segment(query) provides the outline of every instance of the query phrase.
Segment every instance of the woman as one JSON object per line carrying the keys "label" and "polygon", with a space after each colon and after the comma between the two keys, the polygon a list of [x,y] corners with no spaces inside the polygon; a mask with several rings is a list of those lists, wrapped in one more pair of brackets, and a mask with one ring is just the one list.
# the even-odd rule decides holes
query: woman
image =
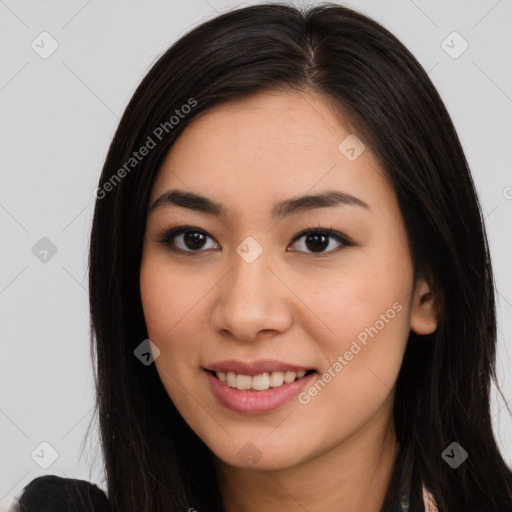
{"label": "woman", "polygon": [[512,475],[497,447],[491,425],[489,392],[495,364],[496,324],[492,268],[480,207],[465,157],[449,115],[428,76],[408,50],[382,26],[351,9],[331,4],[302,11],[285,5],[260,5],[225,13],[187,33],[157,61],[137,89],[122,118],[108,154],[99,183],[90,248],[90,300],[99,418],[111,511],[225,510],[392,511],[512,511]]}

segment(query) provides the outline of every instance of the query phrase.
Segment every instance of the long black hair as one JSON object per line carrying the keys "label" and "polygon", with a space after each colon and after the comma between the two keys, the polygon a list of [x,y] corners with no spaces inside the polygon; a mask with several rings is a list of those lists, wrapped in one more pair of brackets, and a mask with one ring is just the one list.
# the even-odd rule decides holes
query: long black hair
{"label": "long black hair", "polygon": [[[198,115],[214,105],[267,90],[313,91],[343,109],[362,142],[376,154],[395,190],[408,234],[415,274],[426,278],[435,292],[441,315],[435,333],[420,337],[411,331],[398,379],[393,413],[398,442],[413,449],[416,469],[442,511],[512,511],[511,472],[503,460],[493,434],[490,411],[490,384],[495,381],[496,321],[494,284],[488,244],[481,210],[465,156],[447,110],[424,69],[398,39],[372,19],[343,6],[327,4],[302,9],[282,4],[263,4],[227,12],[194,28],[169,48],[153,65],[130,100],[111,143],[98,186],[89,254],[90,281],[91,351],[96,363],[97,409],[110,503],[114,512],[161,512],[223,508],[210,452],[183,420],[166,393],[154,365],[145,366],[134,355],[135,348],[148,337],[140,298],[139,275],[148,201],[160,165],[180,133]],[[469,458],[455,470],[440,455],[454,441],[468,452]]]}

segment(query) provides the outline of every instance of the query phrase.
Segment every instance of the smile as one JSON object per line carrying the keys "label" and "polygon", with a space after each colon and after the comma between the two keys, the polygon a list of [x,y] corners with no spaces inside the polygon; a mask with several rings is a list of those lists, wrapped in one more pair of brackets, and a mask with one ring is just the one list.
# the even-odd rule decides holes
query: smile
{"label": "smile", "polygon": [[203,367],[211,392],[220,405],[234,412],[245,414],[259,414],[271,412],[283,406],[292,400],[318,375],[316,370],[277,361],[261,361],[249,363],[231,360]]}

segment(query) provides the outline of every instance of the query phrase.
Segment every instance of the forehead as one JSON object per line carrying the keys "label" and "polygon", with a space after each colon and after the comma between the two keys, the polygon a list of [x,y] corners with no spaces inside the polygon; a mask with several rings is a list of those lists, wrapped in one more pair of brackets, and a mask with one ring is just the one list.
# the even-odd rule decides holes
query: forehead
{"label": "forehead", "polygon": [[334,187],[369,199],[372,193],[371,188],[380,189],[381,198],[387,185],[378,161],[367,147],[356,159],[348,159],[342,143],[355,137],[346,116],[329,100],[314,93],[273,91],[255,94],[250,97],[221,104],[200,114],[180,135],[164,160],[154,185],[152,199],[171,188],[183,188],[211,197],[222,198],[222,202],[240,205],[242,201],[247,209],[253,202],[256,207],[262,200],[273,202],[283,198]]}
{"label": "forehead", "polygon": [[340,118],[333,106],[324,99],[312,93],[284,92],[271,91],[256,94],[246,98],[223,103],[201,113],[184,131],[175,143],[167,161],[171,162],[184,156],[177,154],[183,151],[187,152],[187,160],[205,160],[205,152],[209,158],[223,159],[227,155],[238,162],[246,160],[256,166],[262,161],[298,160],[302,156],[308,156],[312,147],[322,146],[332,156],[337,156],[337,141],[345,134],[350,132],[340,122]]}

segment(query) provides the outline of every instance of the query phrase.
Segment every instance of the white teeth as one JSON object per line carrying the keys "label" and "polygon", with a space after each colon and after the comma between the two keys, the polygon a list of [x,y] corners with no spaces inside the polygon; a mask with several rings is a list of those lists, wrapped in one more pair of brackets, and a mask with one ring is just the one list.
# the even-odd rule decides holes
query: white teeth
{"label": "white teeth", "polygon": [[226,382],[229,387],[236,387],[236,379],[237,381],[236,374],[233,372],[227,372],[227,378]]}
{"label": "white teeth", "polygon": [[269,389],[270,385],[270,381],[268,372],[263,374],[252,377],[252,388],[260,391]]}
{"label": "white teeth", "polygon": [[291,371],[287,371],[284,375],[284,381],[285,383],[289,383],[293,382],[296,378],[297,375],[296,372]]}
{"label": "white teeth", "polygon": [[247,390],[251,389],[252,381],[252,377],[247,375],[238,374],[236,378],[236,385],[237,389],[242,390]]}
{"label": "white teeth", "polygon": [[286,383],[290,383],[305,376],[306,372],[305,369],[297,372],[292,371],[282,372],[277,371],[269,373],[265,373],[254,376],[239,374],[232,372],[224,372],[220,371],[216,372],[216,376],[230,387],[239,389],[240,390],[251,390],[261,391],[280,386]]}
{"label": "white teeth", "polygon": [[284,373],[282,372],[272,372],[270,375],[270,387],[276,387],[281,386],[284,382]]}

